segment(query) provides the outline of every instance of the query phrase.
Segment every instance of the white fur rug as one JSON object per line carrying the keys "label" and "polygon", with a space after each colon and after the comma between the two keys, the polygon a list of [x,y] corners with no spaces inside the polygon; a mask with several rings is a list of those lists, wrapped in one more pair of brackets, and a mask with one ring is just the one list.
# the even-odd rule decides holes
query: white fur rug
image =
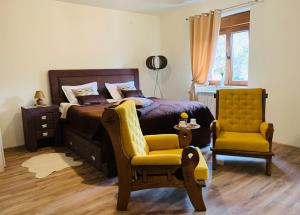
{"label": "white fur rug", "polygon": [[29,159],[22,163],[22,166],[28,168],[28,171],[34,173],[36,178],[42,178],[46,177],[52,173],[56,171],[59,171],[66,168],[74,166],[78,166],[82,165],[82,161],[74,161],[73,157],[68,157],[63,153],[46,153],[48,154],[43,154],[35,156]]}

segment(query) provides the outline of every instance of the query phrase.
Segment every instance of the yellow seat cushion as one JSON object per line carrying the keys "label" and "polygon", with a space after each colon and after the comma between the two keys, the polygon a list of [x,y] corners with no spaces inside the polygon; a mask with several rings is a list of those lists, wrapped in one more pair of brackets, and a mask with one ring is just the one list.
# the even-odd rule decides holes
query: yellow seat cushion
{"label": "yellow seat cushion", "polygon": [[131,164],[134,165],[181,165],[181,155],[175,154],[154,154],[152,155],[147,155],[141,156],[143,155],[134,156],[131,161]]}
{"label": "yellow seat cushion", "polygon": [[[194,175],[195,179],[200,180],[207,180],[208,178],[208,168],[205,160],[200,150],[201,149],[198,149],[199,155],[200,160],[196,168],[195,167]],[[183,149],[173,149],[169,150],[165,150],[151,151],[150,150],[149,155],[161,155],[159,154],[168,155],[179,155],[181,161],[181,157]]]}
{"label": "yellow seat cushion", "polygon": [[218,149],[222,149],[237,150],[244,151],[263,152],[269,152],[269,144],[267,140],[265,139],[261,133],[249,133],[231,132],[221,131],[219,136],[216,140],[215,147],[213,148]]}
{"label": "yellow seat cushion", "polygon": [[173,154],[180,155],[181,158],[182,152],[183,149],[179,148],[177,149],[161,150],[157,150],[151,151],[150,150],[149,155],[162,154]]}

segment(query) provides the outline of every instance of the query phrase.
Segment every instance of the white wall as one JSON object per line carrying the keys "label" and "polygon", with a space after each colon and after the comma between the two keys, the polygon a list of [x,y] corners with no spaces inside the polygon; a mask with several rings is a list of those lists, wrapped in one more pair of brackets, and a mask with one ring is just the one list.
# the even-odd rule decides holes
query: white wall
{"label": "white wall", "polygon": [[[269,94],[269,98],[267,102],[267,120],[273,122],[275,126],[275,133],[274,140],[283,143],[300,147],[300,127],[298,123],[300,120],[300,101],[299,97],[300,89],[299,53],[300,47],[300,30],[299,26],[300,14],[300,1],[292,0],[266,0],[262,3],[258,4],[252,8],[251,13],[250,60],[250,65],[249,80],[250,86],[254,86],[266,88]],[[164,78],[164,89],[166,97],[170,98],[179,99],[188,98],[188,93],[191,77],[189,54],[189,33],[188,24],[185,20],[186,17],[215,9],[223,8],[248,1],[218,0],[209,0],[209,1],[165,14],[161,18],[161,37],[162,51],[168,58],[169,62],[169,66],[167,74]]]}
{"label": "white wall", "polygon": [[2,132],[4,145],[6,148],[24,144],[20,106],[31,104],[35,90],[42,89],[49,99],[49,89],[47,71],[51,69],[123,68],[130,67],[136,67],[140,69],[140,75],[141,87],[147,95],[151,95],[154,84],[152,74],[145,68],[144,63],[147,56],[160,53],[160,21],[158,17],[133,13],[117,11],[50,0],[0,0],[0,125]]}
{"label": "white wall", "polygon": [[300,1],[290,0],[265,0],[265,2],[254,7],[251,14],[251,24],[250,71],[249,78],[251,86],[261,86],[266,88],[269,93],[269,97],[267,105],[267,119],[275,123],[275,140],[284,143],[300,147],[300,127],[298,122],[300,121],[300,68],[299,64],[300,54],[300,30],[299,26],[300,16]]}

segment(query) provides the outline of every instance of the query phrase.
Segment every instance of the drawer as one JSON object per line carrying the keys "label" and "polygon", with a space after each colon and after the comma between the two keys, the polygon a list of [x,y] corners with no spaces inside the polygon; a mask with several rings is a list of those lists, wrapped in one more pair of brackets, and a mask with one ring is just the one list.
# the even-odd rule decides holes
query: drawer
{"label": "drawer", "polygon": [[44,121],[37,120],[35,123],[35,126],[36,130],[41,130],[54,129],[54,120],[50,120]]}
{"label": "drawer", "polygon": [[41,113],[35,117],[35,121],[41,123],[41,124],[45,122],[53,122],[54,118],[54,113],[50,112],[46,112],[48,113]]}
{"label": "drawer", "polygon": [[47,138],[54,137],[54,130],[52,129],[46,129],[48,130],[37,131],[36,134],[37,139],[42,139]]}
{"label": "drawer", "polygon": [[64,137],[64,145],[65,145],[71,149],[74,150],[75,149],[75,145],[78,143],[76,142],[71,138],[67,137]]}
{"label": "drawer", "polygon": [[75,145],[77,142],[73,135],[72,134],[72,133],[65,130],[64,129],[63,136],[63,141],[64,145],[68,146],[70,149],[74,150],[75,146]]}
{"label": "drawer", "polygon": [[85,149],[85,154],[84,156],[88,162],[92,164],[97,167],[98,166],[100,165],[101,167],[101,163],[100,150],[98,147],[95,147],[91,144],[89,144]]}
{"label": "drawer", "polygon": [[66,129],[64,129],[63,134],[63,140],[64,144],[79,155],[88,162],[94,166],[98,169],[102,169],[101,153],[100,148],[95,145],[91,143],[87,140],[78,136]]}

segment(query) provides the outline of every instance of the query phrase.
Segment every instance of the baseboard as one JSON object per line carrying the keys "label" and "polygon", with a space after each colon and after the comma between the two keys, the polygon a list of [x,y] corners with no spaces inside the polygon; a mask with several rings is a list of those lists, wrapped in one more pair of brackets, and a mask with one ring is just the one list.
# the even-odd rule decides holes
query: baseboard
{"label": "baseboard", "polygon": [[280,141],[273,141],[273,143],[281,145],[290,146],[291,147],[300,148],[300,144],[298,145],[285,143]]}

